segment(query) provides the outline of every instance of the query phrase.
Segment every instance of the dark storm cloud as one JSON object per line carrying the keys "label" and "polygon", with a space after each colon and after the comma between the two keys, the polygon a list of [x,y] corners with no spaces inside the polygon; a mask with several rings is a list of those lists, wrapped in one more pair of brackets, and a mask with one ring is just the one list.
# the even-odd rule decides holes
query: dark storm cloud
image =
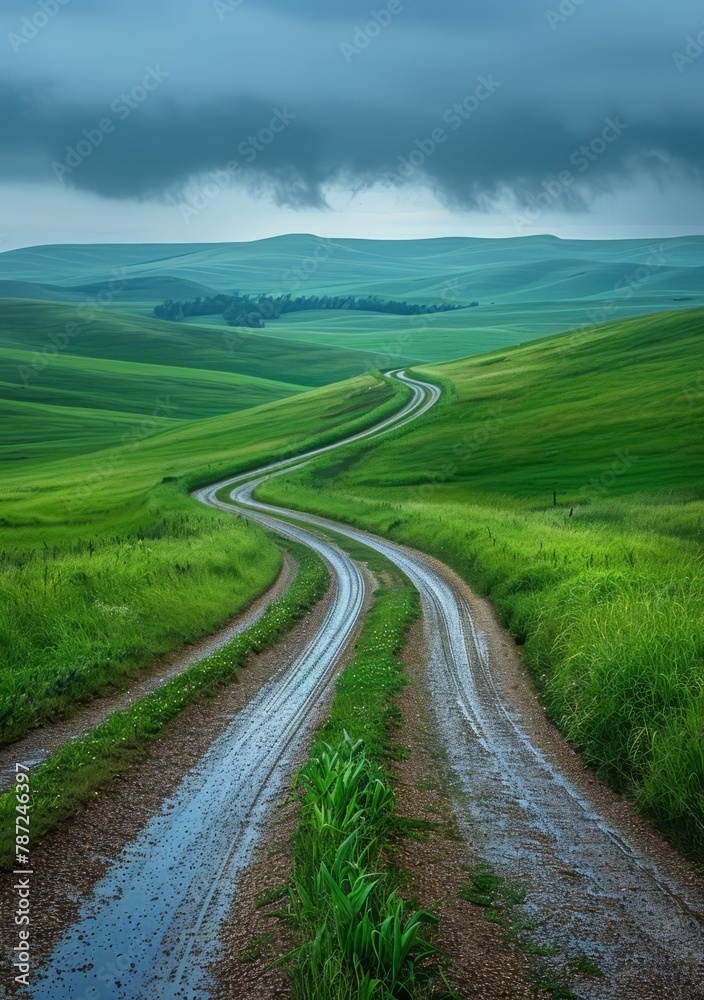
{"label": "dark storm cloud", "polygon": [[355,190],[376,184],[425,184],[447,202],[472,207],[509,190],[523,200],[551,190],[555,206],[582,208],[594,193],[646,173],[665,179],[674,169],[696,175],[704,165],[701,99],[704,64],[690,45],[691,62],[677,64],[673,56],[704,28],[700,4],[684,0],[668,3],[623,0],[616,9],[611,0],[385,0],[374,5],[358,0],[339,5],[317,0],[217,0],[205,3],[65,0],[13,0],[4,7],[0,27],[8,42],[0,78],[1,178],[50,180],[113,197],[172,198],[192,178],[231,166],[243,183],[271,188],[282,203],[322,205],[324,186],[338,181]]}

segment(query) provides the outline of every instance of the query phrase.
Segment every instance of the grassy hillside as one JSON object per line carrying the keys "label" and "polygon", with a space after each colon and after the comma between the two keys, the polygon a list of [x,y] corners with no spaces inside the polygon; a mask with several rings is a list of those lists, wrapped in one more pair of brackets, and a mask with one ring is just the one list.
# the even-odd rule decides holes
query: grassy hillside
{"label": "grassy hillside", "polygon": [[704,309],[609,324],[585,336],[566,334],[501,352],[418,370],[446,387],[443,400],[433,413],[376,444],[370,442],[318,460],[312,467],[264,485],[261,497],[352,521],[440,556],[496,603],[516,637],[525,644],[525,659],[543,692],[549,712],[590,763],[658,820],[667,832],[702,861],[704,854],[704,568],[701,557],[704,523]]}
{"label": "grassy hillside", "polygon": [[69,455],[93,451],[194,419],[254,407],[304,391],[302,386],[231,373],[62,355],[46,355],[37,367],[33,353],[0,348],[0,409],[3,414],[3,432],[0,444],[0,461],[54,460]]}
{"label": "grassy hillside", "polygon": [[[49,403],[32,403],[19,400],[0,398],[0,420],[2,427],[0,438],[0,468],[4,473],[16,463],[25,468],[34,467],[38,463],[94,452],[103,448],[118,447],[123,441],[129,441],[138,425],[133,413],[125,413],[100,407],[95,409],[84,406],[53,405]],[[164,413],[152,419],[144,420],[145,432],[178,424]]]}
{"label": "grassy hillside", "polygon": [[376,419],[396,408],[409,393],[369,375],[237,414],[214,417],[128,440],[108,450],[33,467],[11,464],[1,482],[2,542],[0,557],[0,741],[15,738],[46,717],[69,710],[72,705],[141,668],[152,656],[212,631],[271,582],[281,562],[277,547],[259,528],[196,505],[186,493],[191,487],[301,449],[304,445],[327,441]]}
{"label": "grassy hillside", "polygon": [[393,470],[386,465],[383,450],[369,452],[359,473],[364,482],[404,486],[424,485],[439,475],[447,486],[534,503],[551,503],[554,489],[562,505],[580,505],[579,518],[585,514],[582,504],[593,500],[600,475],[622,456],[631,459],[608,486],[609,496],[666,490],[693,491],[704,487],[704,443],[701,432],[704,415],[704,309],[611,323],[585,336],[568,333],[499,352],[417,370],[448,382],[452,408],[438,411],[396,444]]}
{"label": "grassy hillside", "polygon": [[263,335],[170,323],[124,313],[111,313],[104,309],[87,306],[7,300],[0,311],[0,348],[40,352],[42,357],[59,353],[63,355],[231,373],[300,386],[315,387],[358,375],[370,367],[366,356],[356,351],[328,349],[273,340]]}
{"label": "grassy hillside", "polygon": [[118,278],[81,285],[59,285],[38,281],[0,280],[0,299],[9,298],[29,299],[59,302],[101,301],[100,296],[106,296],[108,301],[118,303],[141,303],[168,298],[177,299],[190,299],[212,295],[214,290],[198,283],[165,275],[152,278]]}
{"label": "grassy hillside", "polygon": [[7,300],[0,311],[0,409],[3,419],[0,459],[6,471],[10,462],[34,463],[116,446],[195,419],[247,409],[298,394],[308,388],[355,376],[374,367],[374,360],[359,352],[282,341],[227,329],[218,331],[187,327],[83,305]]}
{"label": "grassy hillside", "polygon": [[[266,334],[313,344],[364,350],[366,354],[390,353],[432,362],[485,351],[568,329],[636,315],[704,304],[704,238],[692,237],[663,240],[573,241],[547,236],[493,240],[462,238],[399,241],[322,239],[300,234],[246,243],[215,244],[62,246],[28,248],[0,253],[0,296],[2,281],[54,286],[77,298],[107,290],[109,308],[150,314],[155,303],[167,297],[185,299],[210,292],[261,292],[303,294],[372,294],[415,302],[480,302],[480,307],[438,317],[404,319],[345,313],[290,317],[268,324]],[[45,297],[48,290],[39,288],[36,296]]]}

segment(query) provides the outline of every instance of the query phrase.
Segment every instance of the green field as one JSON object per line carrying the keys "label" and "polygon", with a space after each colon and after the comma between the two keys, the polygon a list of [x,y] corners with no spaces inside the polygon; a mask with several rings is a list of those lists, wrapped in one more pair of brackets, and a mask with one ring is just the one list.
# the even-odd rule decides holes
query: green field
{"label": "green field", "polygon": [[217,331],[76,305],[20,300],[5,300],[0,311],[0,413],[3,419],[0,461],[32,464],[141,441],[147,436],[200,418],[252,408],[363,373],[374,366],[361,352],[293,342],[229,330]]}
{"label": "green field", "polygon": [[[268,584],[281,562],[275,544],[261,531],[192,504],[187,489],[340,436],[399,405],[403,391],[362,372],[411,363],[445,389],[440,405],[416,424],[378,443],[368,442],[319,460],[309,469],[266,484],[263,496],[359,523],[438,555],[494,600],[519,641],[551,714],[588,761],[659,820],[676,841],[701,854],[704,816],[704,649],[701,545],[704,529],[702,418],[704,406],[703,311],[684,307],[702,301],[702,238],[601,243],[560,241],[549,237],[510,240],[332,241],[293,236],[251,244],[36,248],[0,254],[0,294],[36,294],[36,300],[4,298],[0,312],[0,390],[3,548],[0,554],[2,738],[6,740],[138,670],[155,655],[212,630]],[[418,302],[480,300],[480,308],[410,319],[342,311],[290,314],[256,332],[233,330],[217,322],[165,323],[148,316],[156,299],[233,291],[372,294]],[[574,332],[541,336],[572,325]]]}
{"label": "green field", "polygon": [[160,653],[207,634],[243,607],[273,579],[282,561],[275,543],[257,527],[194,504],[187,490],[317,443],[323,443],[365,425],[398,406],[407,393],[372,376],[363,377],[244,412],[195,421],[133,439],[110,449],[28,467],[22,462],[8,463],[1,487],[3,546],[0,556],[0,740],[16,738],[43,719],[66,712],[110,683],[120,683]]}
{"label": "green field", "polygon": [[519,642],[549,710],[565,734],[602,775],[635,798],[679,844],[704,858],[704,568],[701,555],[704,538],[704,311],[696,310],[610,324],[587,335],[566,334],[496,353],[416,370],[445,388],[441,403],[427,417],[379,441],[353,446],[320,459],[302,471],[270,480],[258,492],[265,499],[351,521],[439,556],[495,602]]}

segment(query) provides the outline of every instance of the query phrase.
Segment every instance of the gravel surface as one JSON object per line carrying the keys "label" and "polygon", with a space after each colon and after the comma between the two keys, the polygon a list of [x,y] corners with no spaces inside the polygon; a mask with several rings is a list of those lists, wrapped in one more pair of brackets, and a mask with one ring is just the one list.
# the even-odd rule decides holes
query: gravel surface
{"label": "gravel surface", "polygon": [[529,967],[525,955],[502,939],[497,926],[485,920],[483,910],[460,899],[458,893],[467,879],[467,868],[479,860],[463,837],[458,836],[455,808],[448,785],[447,769],[437,736],[437,723],[432,712],[426,672],[427,652],[421,623],[414,626],[403,657],[407,673],[413,683],[404,688],[398,700],[404,722],[394,735],[393,743],[410,750],[409,756],[392,764],[395,780],[397,812],[400,817],[438,824],[439,828],[426,834],[401,840],[394,861],[411,877],[402,890],[404,897],[417,899],[422,907],[434,911],[440,919],[438,945],[451,961],[444,966],[448,981],[462,997],[486,1000],[530,1000],[535,996],[528,984]]}

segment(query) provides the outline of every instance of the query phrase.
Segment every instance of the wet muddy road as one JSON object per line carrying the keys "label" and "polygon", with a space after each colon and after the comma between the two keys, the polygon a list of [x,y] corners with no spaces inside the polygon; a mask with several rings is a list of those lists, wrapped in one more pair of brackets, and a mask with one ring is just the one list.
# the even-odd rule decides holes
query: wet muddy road
{"label": "wet muddy road", "polygon": [[[177,998],[189,1000],[209,996],[208,973],[218,949],[218,930],[235,894],[238,874],[249,862],[254,845],[294,760],[310,737],[316,709],[325,699],[340,660],[356,628],[365,600],[364,576],[358,565],[334,544],[316,537],[303,527],[290,525],[257,513],[256,519],[282,536],[309,546],[326,560],[335,589],[326,616],[302,653],[276,673],[257,693],[208,750],[114,862],[83,903],[79,917],[63,933],[48,960],[41,966],[27,995],[38,1000],[68,1000],[75,997],[114,1000]],[[414,386],[410,401],[395,416],[351,439],[357,440],[396,426],[433,404],[423,391]],[[216,504],[214,486],[195,495],[204,502]]]}
{"label": "wet muddy road", "polygon": [[[278,532],[325,550],[338,585],[330,617],[300,661],[261,690],[117,861],[58,946],[43,979],[29,994],[35,998],[104,997],[113,999],[208,996],[201,974],[236,886],[238,867],[244,864],[277,787],[277,774],[293,744],[307,735],[306,712],[328,684],[334,663],[353,629],[362,604],[363,585],[353,561],[305,529],[330,528],[387,556],[409,577],[421,594],[428,657],[427,678],[439,736],[462,793],[458,802],[458,821],[472,851],[529,888],[529,904],[547,940],[559,944],[565,957],[588,955],[604,973],[579,984],[579,995],[590,999],[704,998],[704,928],[696,916],[704,913],[703,883],[629,808],[595,779],[548,723],[520,667],[516,649],[491,612],[449,569],[422,554],[335,522],[262,504],[251,496],[259,483],[304,461],[305,456],[229,481],[232,505],[216,496],[225,483],[198,492],[200,501],[242,511]],[[438,389],[398,376],[413,386],[413,400],[396,419],[400,423],[426,411],[437,399]],[[127,974],[119,981],[99,978],[106,956],[123,955]]]}
{"label": "wet muddy road", "polygon": [[[490,862],[501,873],[529,887],[528,908],[546,942],[557,945],[567,960],[587,955],[604,974],[580,982],[580,995],[595,1000],[610,998],[704,998],[704,882],[624,803],[590,773],[547,721],[523,672],[513,641],[499,625],[488,604],[476,598],[455,574],[432,558],[324,518],[296,513],[299,522],[332,530],[380,551],[406,574],[421,594],[425,635],[429,652],[427,674],[434,714],[447,759],[464,792],[457,816],[463,833],[476,854]],[[232,482],[232,500],[255,513],[291,517],[293,512],[257,502],[252,495],[259,484],[280,471],[275,469],[255,480]]]}

